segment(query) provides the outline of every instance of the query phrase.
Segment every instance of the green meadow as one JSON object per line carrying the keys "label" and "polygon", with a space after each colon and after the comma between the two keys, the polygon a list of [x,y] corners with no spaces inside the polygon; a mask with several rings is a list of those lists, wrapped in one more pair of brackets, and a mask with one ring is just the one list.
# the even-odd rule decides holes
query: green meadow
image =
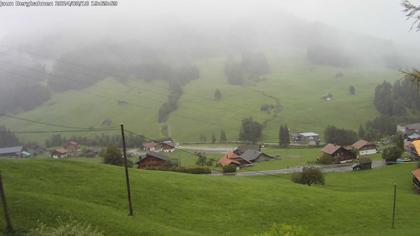
{"label": "green meadow", "polygon": [[[374,87],[385,80],[394,81],[402,77],[398,71],[383,68],[361,67],[335,68],[337,67],[313,65],[306,61],[304,51],[298,50],[292,53],[274,52],[266,55],[272,72],[254,85],[238,86],[228,84],[223,71],[225,58],[211,58],[196,62],[200,70],[200,78],[189,83],[183,88],[184,92],[179,101],[178,109],[170,115],[168,122],[168,134],[180,142],[199,142],[201,134],[206,136],[209,143],[213,134],[218,138],[221,130],[225,130],[229,141],[237,140],[242,118],[251,116],[258,121],[266,123],[263,133],[263,142],[277,142],[279,125],[287,123],[292,132],[299,131],[312,131],[322,133],[327,125],[335,125],[339,127],[356,130],[362,124],[378,115],[373,105]],[[166,84],[160,81],[147,81],[130,79],[125,84],[111,78],[107,78],[93,86],[82,90],[73,90],[53,95],[49,101],[31,111],[18,113],[18,116],[39,121],[72,126],[108,128],[101,123],[108,118],[112,120],[112,126],[118,126],[122,121],[128,129],[152,138],[162,137],[162,125],[157,122],[159,107],[166,101],[168,93]],[[0,123],[14,131],[53,130],[54,128],[6,118],[1,118]],[[279,101],[282,107],[281,113],[275,115],[260,111],[261,104],[275,104],[275,100]],[[46,134],[20,134],[22,140],[43,142],[49,135]],[[214,100],[214,93],[217,88],[222,92],[222,98],[219,102]],[[333,100],[328,103],[320,98],[329,93],[333,94]],[[356,88],[356,96],[351,96],[348,90],[351,84]],[[344,77],[336,78],[337,73],[342,73]],[[129,104],[119,104],[118,101],[124,101]],[[70,136],[74,134],[64,134]]]}
{"label": "green meadow", "polygon": [[[412,191],[410,171],[414,168],[414,164],[402,164],[363,172],[326,174],[326,186],[305,186],[292,183],[289,175],[252,177],[241,177],[194,175],[166,172],[130,169],[134,212],[133,218],[128,216],[125,184],[123,168],[90,162],[65,160],[2,159],[0,163],[13,224],[20,235],[41,222],[54,226],[58,220],[74,220],[96,226],[107,235],[253,235],[268,230],[273,223],[299,225],[315,235],[418,235],[420,228],[418,221],[420,214],[419,196]],[[396,229],[391,229],[392,195],[394,182],[398,185],[396,225]],[[0,230],[4,230],[4,221],[0,216]]]}

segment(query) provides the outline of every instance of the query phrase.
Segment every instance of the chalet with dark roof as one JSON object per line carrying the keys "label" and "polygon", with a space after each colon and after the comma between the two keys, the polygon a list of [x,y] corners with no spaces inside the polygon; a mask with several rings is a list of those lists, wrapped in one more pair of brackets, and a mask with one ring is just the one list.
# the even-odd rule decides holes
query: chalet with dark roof
{"label": "chalet with dark roof", "polygon": [[343,161],[353,159],[357,158],[356,157],[353,153],[350,148],[345,148],[345,147],[333,144],[328,144],[320,151],[331,156],[337,159],[337,161]]}
{"label": "chalet with dark roof", "polygon": [[239,156],[241,157],[241,158],[246,160],[252,163],[259,162],[269,161],[273,159],[274,158],[266,154],[256,150],[247,150]]}
{"label": "chalet with dark roof", "polygon": [[142,156],[141,155],[141,159],[135,164],[137,164],[139,169],[142,169],[152,167],[159,167],[166,166],[171,164],[171,162],[169,158],[159,153],[153,152],[149,152]]}

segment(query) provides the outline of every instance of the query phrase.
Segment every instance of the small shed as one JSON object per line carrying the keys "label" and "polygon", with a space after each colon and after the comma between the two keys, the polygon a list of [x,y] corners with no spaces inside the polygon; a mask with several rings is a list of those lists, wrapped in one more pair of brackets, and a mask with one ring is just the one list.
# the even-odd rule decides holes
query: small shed
{"label": "small shed", "polygon": [[137,164],[139,169],[142,169],[150,167],[160,167],[172,164],[169,158],[159,153],[153,152],[149,152],[142,156],[141,156],[139,161],[135,164]]}

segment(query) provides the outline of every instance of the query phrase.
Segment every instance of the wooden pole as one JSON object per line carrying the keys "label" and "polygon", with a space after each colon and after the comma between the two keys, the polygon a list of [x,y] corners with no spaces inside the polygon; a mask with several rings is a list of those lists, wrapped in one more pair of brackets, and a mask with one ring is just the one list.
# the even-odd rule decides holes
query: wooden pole
{"label": "wooden pole", "polygon": [[132,204],[131,197],[131,193],[129,177],[128,170],[128,161],[126,151],[126,145],[124,129],[124,125],[122,123],[121,126],[121,131],[122,139],[123,151],[124,165],[126,182],[127,188],[128,200],[129,214],[127,215],[132,216],[133,214]]}
{"label": "wooden pole", "polygon": [[392,224],[392,227],[394,230],[395,226],[395,222],[396,206],[396,198],[397,190],[397,186],[398,185],[394,184],[394,191],[393,206]]}
{"label": "wooden pole", "polygon": [[6,232],[9,233],[13,233],[14,231],[14,230],[11,223],[10,216],[8,210],[5,194],[3,184],[1,172],[0,173],[0,196],[2,203],[4,214],[4,216],[6,224]]}

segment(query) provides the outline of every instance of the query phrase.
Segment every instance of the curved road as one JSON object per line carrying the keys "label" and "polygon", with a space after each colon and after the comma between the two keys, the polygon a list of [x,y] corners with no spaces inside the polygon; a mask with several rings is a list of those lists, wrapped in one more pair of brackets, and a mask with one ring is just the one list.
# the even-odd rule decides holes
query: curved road
{"label": "curved road", "polygon": [[[261,171],[259,171],[237,172],[236,174],[232,174],[232,176],[259,176],[268,175],[289,174],[303,171],[302,170],[302,166],[297,166],[299,167],[294,167],[286,169],[269,170]],[[321,171],[325,173],[334,172],[348,172],[353,171],[352,168],[352,164],[337,164],[339,165],[318,166],[321,170]],[[372,161],[372,168],[379,168],[385,166],[385,165],[384,161],[380,160],[376,160]],[[223,176],[223,174],[221,173],[215,173],[210,175],[214,176]]]}

